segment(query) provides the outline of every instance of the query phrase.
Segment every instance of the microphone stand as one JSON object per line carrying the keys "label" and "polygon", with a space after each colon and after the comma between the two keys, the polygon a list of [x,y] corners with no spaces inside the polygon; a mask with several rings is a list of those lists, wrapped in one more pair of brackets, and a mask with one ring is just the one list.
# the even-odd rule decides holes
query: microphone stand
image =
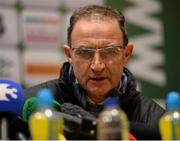
{"label": "microphone stand", "polygon": [[4,117],[2,117],[0,123],[1,127],[0,128],[1,133],[0,136],[0,140],[8,140],[8,130],[7,125],[8,127],[7,119]]}

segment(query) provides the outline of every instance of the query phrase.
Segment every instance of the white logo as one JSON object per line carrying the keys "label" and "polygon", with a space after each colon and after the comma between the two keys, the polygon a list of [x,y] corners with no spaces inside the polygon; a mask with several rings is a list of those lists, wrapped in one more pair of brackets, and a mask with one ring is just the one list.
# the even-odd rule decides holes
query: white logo
{"label": "white logo", "polygon": [[10,96],[14,99],[17,99],[18,98],[16,92],[17,94],[17,89],[15,88],[9,88],[7,87],[11,85],[7,84],[3,83],[4,84],[0,84],[0,101],[10,101],[7,97],[6,95],[12,95]]}

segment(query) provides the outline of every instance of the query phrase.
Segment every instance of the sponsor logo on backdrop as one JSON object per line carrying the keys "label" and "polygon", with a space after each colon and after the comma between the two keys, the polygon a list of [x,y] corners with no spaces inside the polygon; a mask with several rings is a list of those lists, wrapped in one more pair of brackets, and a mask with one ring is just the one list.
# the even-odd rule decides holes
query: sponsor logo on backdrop
{"label": "sponsor logo on backdrop", "polygon": [[5,32],[5,27],[3,19],[3,17],[4,16],[0,15],[0,38],[2,34],[3,36],[4,30]]}
{"label": "sponsor logo on backdrop", "polygon": [[9,88],[10,84],[6,83],[0,83],[0,101],[10,101],[8,97],[6,96],[9,95],[14,99],[17,99],[18,98],[17,93],[18,90],[15,88]]}
{"label": "sponsor logo on backdrop", "polygon": [[159,87],[164,87],[166,84],[166,75],[165,70],[161,67],[159,66],[164,66],[165,64],[165,57],[162,51],[163,50],[162,48],[164,44],[163,31],[163,25],[159,17],[153,17],[152,15],[158,14],[162,12],[161,3],[158,1],[152,1],[146,0],[142,1],[138,1],[126,0],[129,1],[133,4],[125,9],[123,13],[124,13],[127,21],[128,22],[138,27],[146,30],[147,32],[141,34],[137,34],[130,38],[130,40],[135,46],[134,50],[134,54],[136,58],[131,60],[128,67],[129,67],[136,76],[140,79],[150,83],[154,84]]}
{"label": "sponsor logo on backdrop", "polygon": [[35,17],[28,17],[25,19],[25,23],[28,25],[38,25],[36,26],[40,25],[44,26],[45,28],[37,29],[38,28],[32,27],[27,28],[27,34],[26,38],[27,42],[44,42],[51,43],[58,42],[59,38],[59,33],[56,32],[52,30],[50,31],[49,29],[49,31],[45,29],[46,28],[52,28],[50,27],[58,26],[59,24],[59,20],[56,18],[46,17],[48,18],[44,17],[46,18],[39,17],[41,18]]}
{"label": "sponsor logo on backdrop", "polygon": [[0,0],[0,4],[5,5],[12,5],[12,6],[16,4],[18,0]]}
{"label": "sponsor logo on backdrop", "polygon": [[11,67],[13,62],[7,58],[2,58],[4,57],[1,58],[0,56],[0,78],[3,79],[1,78],[6,78],[11,77],[11,73],[7,71],[9,67],[10,68]]}
{"label": "sponsor logo on backdrop", "polygon": [[27,63],[26,66],[26,74],[30,76],[58,76],[59,74],[59,64],[55,64],[51,63],[52,64],[48,63],[50,64],[46,63],[48,64],[36,63]]}
{"label": "sponsor logo on backdrop", "polygon": [[20,66],[18,50],[14,49],[14,47],[11,48],[11,47],[6,48],[6,46],[1,46],[2,48],[0,50],[0,79],[7,79],[12,80],[18,82],[20,82]]}
{"label": "sponsor logo on backdrop", "polygon": [[17,25],[17,13],[15,8],[10,8],[12,7],[6,8],[8,7],[4,8],[6,7],[0,7],[0,44],[5,45],[7,45],[7,47],[15,47],[16,44],[17,46],[19,39]]}
{"label": "sponsor logo on backdrop", "polygon": [[60,32],[61,26],[61,22],[58,13],[50,13],[52,14],[44,13],[45,14],[40,13],[26,12],[23,16],[23,23],[24,37],[24,41],[26,45],[31,46],[48,46],[59,47],[61,40],[61,30]]}
{"label": "sponsor logo on backdrop", "polygon": [[24,68],[25,66],[25,81],[27,86],[32,86],[36,84],[37,84],[50,80],[58,78],[59,74],[59,66],[60,68],[59,64],[54,62],[55,63],[46,62],[48,63],[37,61],[38,62],[33,62],[29,61],[25,64]]}
{"label": "sponsor logo on backdrop", "polygon": [[58,7],[62,5],[64,1],[62,0],[21,0],[22,5],[24,5],[28,7],[29,6],[30,7],[35,6],[33,7],[46,8],[60,8]]}
{"label": "sponsor logo on backdrop", "polygon": [[29,86],[30,86],[49,80],[54,79],[59,77],[59,73],[60,65],[64,60],[64,59],[59,50],[43,49],[44,50],[39,49],[39,50],[33,48],[29,48],[25,51],[24,56],[24,67],[25,83]]}

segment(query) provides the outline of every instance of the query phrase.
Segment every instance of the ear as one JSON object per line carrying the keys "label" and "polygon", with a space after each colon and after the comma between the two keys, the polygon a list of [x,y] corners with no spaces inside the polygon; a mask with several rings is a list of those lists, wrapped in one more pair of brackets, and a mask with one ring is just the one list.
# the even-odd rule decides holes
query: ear
{"label": "ear", "polygon": [[72,57],[71,53],[70,48],[68,45],[64,45],[64,52],[70,64],[72,63]]}
{"label": "ear", "polygon": [[128,63],[129,59],[131,56],[133,51],[134,45],[132,43],[128,43],[128,44],[125,49],[125,64],[127,64]]}

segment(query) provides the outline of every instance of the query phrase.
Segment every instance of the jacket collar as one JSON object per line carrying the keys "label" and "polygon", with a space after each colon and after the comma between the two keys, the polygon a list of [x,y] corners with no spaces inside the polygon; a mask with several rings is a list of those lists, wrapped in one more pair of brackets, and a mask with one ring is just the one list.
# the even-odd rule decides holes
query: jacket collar
{"label": "jacket collar", "polygon": [[[59,78],[59,80],[64,82],[71,90],[71,91],[78,100],[78,104],[79,102],[83,107],[87,107],[86,106],[89,101],[86,96],[85,93],[84,89],[80,86],[75,77],[72,66],[67,62],[66,61],[63,65],[61,72],[61,74]],[[123,83],[119,83],[119,85],[116,91],[113,93],[112,94],[113,97],[117,97],[120,98],[127,93],[128,90],[132,88],[136,89],[136,83],[135,79],[131,73],[127,68],[124,68],[122,77],[121,82]]]}

